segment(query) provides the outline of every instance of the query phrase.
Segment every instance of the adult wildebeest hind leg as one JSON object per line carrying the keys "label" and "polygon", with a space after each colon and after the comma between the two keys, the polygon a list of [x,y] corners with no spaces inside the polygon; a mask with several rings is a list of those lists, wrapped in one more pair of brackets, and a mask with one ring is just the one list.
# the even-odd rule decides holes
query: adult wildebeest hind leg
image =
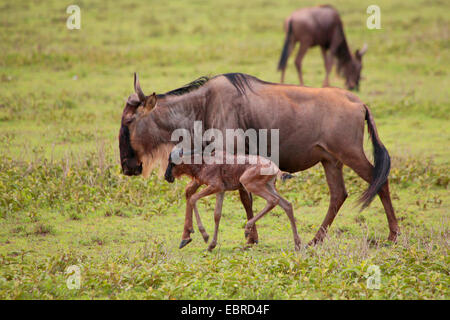
{"label": "adult wildebeest hind leg", "polygon": [[339,149],[332,147],[325,148],[325,155],[322,161],[330,191],[330,202],[327,214],[320,228],[313,239],[309,244],[314,244],[322,241],[326,234],[328,228],[333,221],[338,211],[344,202],[347,196],[342,173],[342,163],[350,167],[363,179],[371,185],[365,192],[360,199],[364,208],[369,204],[374,195],[378,194],[381,200],[386,213],[390,232],[388,240],[395,241],[399,233],[399,229],[390,197],[387,175],[390,167],[390,159],[386,149],[380,140],[371,114],[366,105],[366,118],[368,125],[368,131],[373,143],[375,166],[370,163],[366,157],[363,149],[362,138],[360,143],[354,144],[350,147]]}
{"label": "adult wildebeest hind leg", "polygon": [[[386,182],[380,187],[377,193],[379,196],[384,207],[388,222],[390,231],[388,239],[392,241],[396,241],[399,231],[398,223],[395,215],[390,196],[388,179],[386,177]],[[367,159],[362,149],[357,155],[356,153],[349,157],[347,157],[345,164],[352,168],[357,174],[367,182],[371,182],[376,174],[377,170],[377,166],[374,167]],[[367,198],[366,193],[363,195],[361,200],[363,201]]]}

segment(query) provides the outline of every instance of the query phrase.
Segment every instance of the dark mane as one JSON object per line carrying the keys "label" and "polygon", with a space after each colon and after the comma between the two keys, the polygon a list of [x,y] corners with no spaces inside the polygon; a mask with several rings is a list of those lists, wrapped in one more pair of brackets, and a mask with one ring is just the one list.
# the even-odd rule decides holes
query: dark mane
{"label": "dark mane", "polygon": [[346,64],[350,62],[352,58],[345,36],[342,24],[342,21],[339,26],[339,31],[343,40],[341,42],[336,51],[335,56],[337,59],[337,73],[343,75],[344,71],[345,73],[345,68]]}
{"label": "dark mane", "polygon": [[[217,77],[222,76],[226,77],[229,82],[234,86],[240,95],[245,95],[247,89],[252,91],[251,82],[255,81],[268,84],[270,83],[259,79],[253,76],[241,73],[228,73],[220,75],[213,77],[213,78]],[[158,96],[174,95],[179,96],[184,94],[195,90],[201,87],[207,83],[212,78],[205,76],[203,76],[189,83],[184,86],[177,89],[172,90],[166,93]]]}
{"label": "dark mane", "polygon": [[211,79],[207,76],[203,76],[189,83],[184,86],[165,93],[165,95],[182,95],[186,93],[190,92],[202,86]]}
{"label": "dark mane", "polygon": [[239,73],[226,73],[228,74],[223,74],[230,82],[236,89],[239,93],[241,95],[245,95],[246,89],[253,91],[251,85],[251,81],[255,81],[268,84],[270,82],[266,82],[259,79],[253,76],[245,74]]}

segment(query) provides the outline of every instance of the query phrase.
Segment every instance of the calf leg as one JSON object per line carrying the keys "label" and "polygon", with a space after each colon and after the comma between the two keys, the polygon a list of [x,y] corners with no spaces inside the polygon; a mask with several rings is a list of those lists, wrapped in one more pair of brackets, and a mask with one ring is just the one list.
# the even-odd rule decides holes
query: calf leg
{"label": "calf leg", "polygon": [[186,245],[193,240],[190,238],[190,234],[194,232],[192,220],[192,208],[190,205],[189,200],[193,194],[197,191],[200,186],[201,185],[194,180],[192,180],[187,186],[185,190],[186,204],[185,222],[183,231],[182,240],[183,238],[181,245],[180,243],[180,248],[184,247]]}
{"label": "calf leg", "polygon": [[261,190],[258,195],[265,199],[266,199],[267,203],[265,208],[262,210],[254,217],[249,221],[247,223],[245,227],[245,237],[247,238],[249,235],[256,222],[260,219],[267,213],[273,209],[279,202],[279,198],[276,197],[266,190]]}
{"label": "calf leg", "polygon": [[[192,209],[194,210],[196,221],[197,221],[198,229],[202,236],[205,242],[208,242],[209,236],[205,229],[203,225],[196,205],[191,209],[187,201],[186,208],[186,212],[185,225],[183,235],[184,246],[191,242],[190,234],[194,232],[192,224]],[[247,215],[247,220],[253,218],[252,202],[253,202],[251,194],[244,189],[240,189],[239,192],[241,201],[243,205]],[[200,186],[195,180],[192,180],[187,186],[185,191],[187,200],[197,191]],[[258,244],[258,236],[256,224],[252,229],[250,235],[247,240],[248,244]]]}
{"label": "calf leg", "polygon": [[216,204],[214,214],[215,226],[214,235],[212,240],[208,247],[208,250],[211,251],[216,247],[217,243],[219,226],[220,221],[221,217],[222,207],[224,196],[224,192],[221,192],[217,194],[216,199]]}
{"label": "calf leg", "polygon": [[[247,215],[247,219],[248,221],[252,219],[253,218],[253,214],[252,203],[253,202],[252,195],[244,189],[240,189],[239,192],[240,197],[241,201],[244,206]],[[249,244],[257,244],[258,242],[258,237],[257,228],[255,224],[254,227],[251,229],[250,234],[247,240],[248,245]]]}
{"label": "calf leg", "polygon": [[[267,185],[267,181],[261,181],[256,182],[250,181],[246,183],[242,181],[243,179],[241,178],[241,182],[247,191],[251,192],[265,199],[267,203],[264,209],[260,211],[257,215],[248,221],[245,227],[245,237],[247,238],[249,235],[256,222],[260,219],[267,213],[273,209],[279,202],[280,197],[274,194],[269,190]],[[272,179],[274,180],[277,178],[275,177]]]}
{"label": "calf leg", "polygon": [[296,223],[293,211],[292,204],[282,197],[278,192],[275,187],[275,182],[274,180],[273,184],[269,184],[269,188],[271,192],[279,198],[279,204],[283,209],[286,213],[290,222],[292,231],[293,233],[295,248],[295,250],[300,250],[301,242],[300,238],[298,234]]}
{"label": "calf leg", "polygon": [[[195,207],[197,200],[201,198],[218,192],[221,191],[219,188],[212,186],[208,186],[208,187],[201,191],[190,196],[187,200],[186,206],[186,210],[190,209],[190,214],[186,213],[186,218],[190,218],[190,225],[192,229],[192,209]],[[182,236],[182,240],[179,247],[180,249],[182,248],[192,241],[193,240],[189,237],[191,232],[186,233],[186,221],[184,231]]]}
{"label": "calf leg", "polygon": [[195,216],[196,218],[199,231],[201,234],[206,244],[208,242],[209,238],[209,236],[204,227],[201,220],[197,207],[195,204],[193,210],[194,208]]}
{"label": "calf leg", "polygon": [[347,197],[347,193],[345,187],[342,171],[343,167],[342,163],[335,159],[330,160],[326,160],[322,161],[330,193],[330,201],[328,211],[325,218],[322,223],[313,240],[309,242],[309,245],[315,244],[323,240],[329,227],[332,223],[337,213]]}

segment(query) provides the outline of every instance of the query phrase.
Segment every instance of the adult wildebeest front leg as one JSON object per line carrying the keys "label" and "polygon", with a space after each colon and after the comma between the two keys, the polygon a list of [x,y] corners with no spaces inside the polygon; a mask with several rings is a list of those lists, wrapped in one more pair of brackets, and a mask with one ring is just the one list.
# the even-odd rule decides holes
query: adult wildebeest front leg
{"label": "adult wildebeest front leg", "polygon": [[333,34],[329,48],[322,46],[321,47],[322,56],[323,56],[326,75],[322,86],[325,87],[329,86],[329,75],[331,72],[333,66],[334,58],[332,57],[336,56],[338,48],[341,43],[344,39],[340,33],[336,30],[335,30]]}
{"label": "adult wildebeest front leg", "polygon": [[[253,216],[253,212],[252,205],[253,201],[251,193],[250,193],[243,189],[240,189],[239,192],[240,198],[246,212],[248,221],[252,219],[254,215]],[[251,229],[249,237],[247,239],[247,243],[250,244],[257,244],[258,242],[258,234],[257,229],[255,224]]]}

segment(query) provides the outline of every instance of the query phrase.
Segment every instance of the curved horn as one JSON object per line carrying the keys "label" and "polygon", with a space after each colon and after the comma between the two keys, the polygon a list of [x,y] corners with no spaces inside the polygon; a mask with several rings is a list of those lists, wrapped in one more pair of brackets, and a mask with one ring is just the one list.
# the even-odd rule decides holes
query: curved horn
{"label": "curved horn", "polygon": [[368,47],[367,43],[364,43],[363,47],[359,51],[360,56],[365,55],[363,54],[367,51]]}
{"label": "curved horn", "polygon": [[139,79],[137,73],[134,73],[134,87],[135,91],[139,98],[140,102],[144,102],[146,98],[146,97],[142,90],[140,86]]}

